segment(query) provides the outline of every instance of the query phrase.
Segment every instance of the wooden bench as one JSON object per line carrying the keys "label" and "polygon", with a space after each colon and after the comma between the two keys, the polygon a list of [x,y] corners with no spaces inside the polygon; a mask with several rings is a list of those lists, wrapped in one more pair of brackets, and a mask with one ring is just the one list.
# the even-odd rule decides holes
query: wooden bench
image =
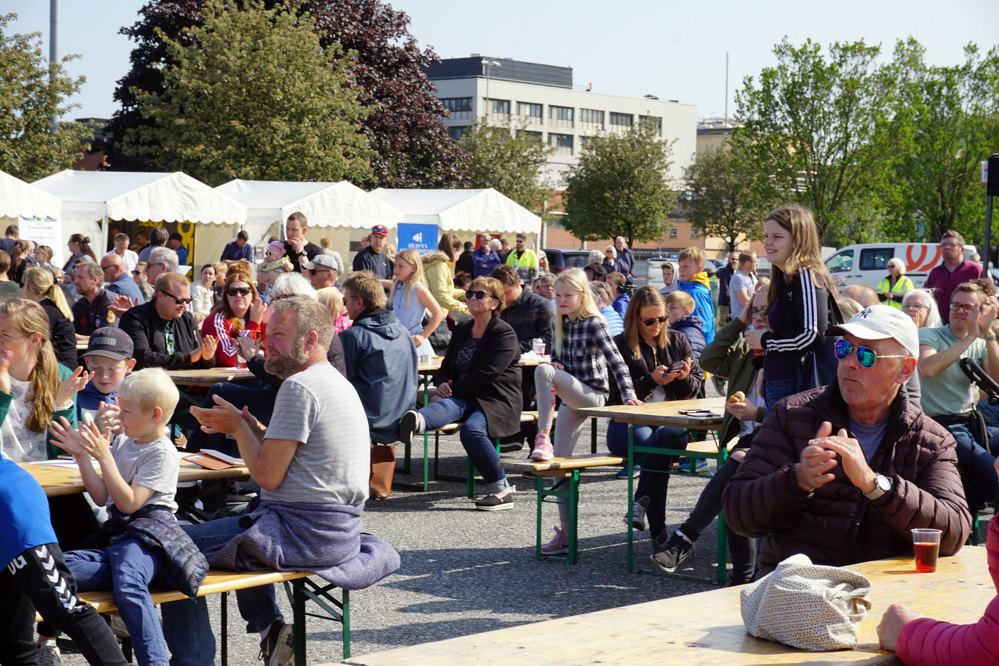
{"label": "wooden bench", "polygon": [[[537,496],[536,547],[536,559],[546,558],[563,560],[569,564],[575,564],[577,560],[578,543],[577,534],[579,483],[580,470],[595,467],[619,467],[625,463],[625,458],[611,455],[590,454],[584,456],[557,458],[543,462],[529,461],[501,461],[499,465],[509,472],[531,472],[534,476]],[[569,550],[566,556],[546,556],[541,554],[542,505],[546,497],[566,498],[569,508]],[[547,477],[558,479],[551,488],[545,488],[543,480]]]}
{"label": "wooden bench", "polygon": [[[339,600],[333,595],[334,585],[323,582],[318,583],[308,578],[314,574],[306,571],[278,572],[273,571],[240,573],[228,571],[211,570],[198,590],[199,597],[215,594],[222,594],[220,626],[221,630],[221,665],[227,666],[228,628],[227,600],[229,592],[277,583],[283,583],[291,601],[293,616],[293,627],[295,662],[296,666],[306,665],[305,604],[307,599],[314,601],[326,615],[308,614],[314,617],[323,617],[342,624],[343,659],[350,658],[350,648],[349,592],[343,589]],[[100,613],[118,614],[112,591],[89,591],[78,593],[79,597],[94,607]],[[164,603],[186,599],[184,594],[175,590],[151,589],[153,603]]]}

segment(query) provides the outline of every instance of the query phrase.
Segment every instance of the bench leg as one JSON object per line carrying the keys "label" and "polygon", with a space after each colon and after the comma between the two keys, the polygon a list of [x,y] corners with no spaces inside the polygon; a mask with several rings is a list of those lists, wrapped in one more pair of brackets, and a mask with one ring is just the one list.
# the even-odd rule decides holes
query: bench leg
{"label": "bench leg", "polygon": [[227,666],[228,662],[228,615],[227,611],[228,597],[228,591],[221,592],[221,615],[220,619],[221,637],[221,666]]}
{"label": "bench leg", "polygon": [[569,496],[568,500],[569,504],[569,542],[568,563],[573,565],[577,563],[578,548],[578,508],[579,486],[579,469],[574,469],[570,478],[570,482],[568,490]]}
{"label": "bench leg", "polygon": [[536,517],[536,545],[535,552],[536,560],[540,561],[542,557],[540,549],[541,545],[542,521],[542,505],[544,494],[544,477],[535,474],[534,479],[537,498]]}
{"label": "bench leg", "polygon": [[[344,660],[350,657],[350,640],[349,591],[341,589],[341,600],[337,600],[334,594],[337,586],[327,583],[319,584],[307,578],[284,582],[285,589],[290,598],[294,616],[293,627],[295,662],[296,666],[304,666],[306,662],[306,644],[305,621],[306,614],[323,619],[329,619],[341,624]],[[307,600],[311,600],[326,614],[307,613],[305,608]]]}
{"label": "bench leg", "polygon": [[633,477],[634,463],[634,428],[633,424],[628,424],[627,435],[628,450],[626,467],[627,473],[627,504],[628,510],[626,514],[628,518],[627,523],[627,569],[629,573],[634,573],[634,530],[631,518],[633,509],[634,497],[634,481]]}
{"label": "bench leg", "polygon": [[[576,564],[578,552],[578,523],[579,469],[573,469],[567,475],[555,482],[551,488],[546,490],[543,485],[543,477],[535,474],[535,484],[538,495],[537,511],[536,556],[539,560],[543,558],[561,560],[569,564]],[[549,496],[560,498],[565,498],[569,506],[569,515],[568,538],[569,544],[567,556],[543,556],[540,550],[541,544],[542,506],[543,498]]]}
{"label": "bench leg", "polygon": [[293,580],[292,585],[293,636],[293,643],[295,662],[295,666],[306,666],[306,637],[305,614],[305,596],[303,592],[303,583],[299,580]]}

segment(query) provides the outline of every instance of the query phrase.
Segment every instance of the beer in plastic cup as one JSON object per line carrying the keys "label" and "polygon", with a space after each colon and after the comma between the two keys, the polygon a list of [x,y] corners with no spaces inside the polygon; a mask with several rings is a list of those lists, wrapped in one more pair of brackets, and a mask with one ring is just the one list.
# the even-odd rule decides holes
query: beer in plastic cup
{"label": "beer in plastic cup", "polygon": [[911,529],[914,547],[915,567],[917,573],[930,573],[935,572],[938,557],[941,534],[941,530],[926,528]]}

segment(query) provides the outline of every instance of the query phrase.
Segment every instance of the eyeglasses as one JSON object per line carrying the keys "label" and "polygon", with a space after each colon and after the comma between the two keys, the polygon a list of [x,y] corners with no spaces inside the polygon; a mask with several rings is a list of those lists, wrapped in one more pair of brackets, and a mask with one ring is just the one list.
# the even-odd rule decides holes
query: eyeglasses
{"label": "eyeglasses", "polygon": [[467,300],[478,299],[484,299],[491,296],[490,294],[484,291],[478,290],[473,291],[469,290],[465,292]]}
{"label": "eyeglasses", "polygon": [[767,314],[767,308],[761,308],[751,307],[747,309],[749,317],[751,318],[759,314],[761,317],[765,317]]}
{"label": "eyeglasses", "polygon": [[924,305],[913,303],[903,305],[901,309],[905,312],[915,311],[922,310],[929,310],[930,308]]}
{"label": "eyeglasses", "polygon": [[136,270],[131,271],[132,275],[138,275],[142,274],[142,271]]}
{"label": "eyeglasses", "polygon": [[953,312],[961,312],[965,314],[971,314],[976,306],[978,305],[974,304],[961,304],[953,301],[950,305],[950,310]]}
{"label": "eyeglasses", "polygon": [[669,320],[664,316],[660,317],[656,317],[647,319],[641,319],[642,323],[646,326],[651,326],[657,322],[660,324],[662,324]]}
{"label": "eyeglasses", "polygon": [[161,289],[161,293],[173,299],[177,304],[181,305],[185,305],[189,304],[194,300],[191,298],[180,298],[169,292]]}
{"label": "eyeglasses", "polygon": [[240,295],[245,296],[251,294],[252,290],[248,287],[242,288],[231,287],[227,289],[227,294],[230,296],[235,296]]}
{"label": "eyeglasses", "polygon": [[895,355],[879,354],[869,347],[861,346],[854,346],[850,341],[840,340],[835,343],[834,348],[834,353],[837,358],[842,360],[848,357],[851,352],[855,349],[858,360],[861,366],[865,368],[872,368],[875,364],[878,358],[909,358],[905,355]]}

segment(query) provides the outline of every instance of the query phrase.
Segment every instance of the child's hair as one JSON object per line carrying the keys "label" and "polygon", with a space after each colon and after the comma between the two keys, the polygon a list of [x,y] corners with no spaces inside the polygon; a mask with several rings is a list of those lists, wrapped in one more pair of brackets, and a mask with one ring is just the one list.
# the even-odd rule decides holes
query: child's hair
{"label": "child's hair", "polygon": [[53,273],[43,268],[32,267],[27,269],[24,274],[24,288],[44,298],[49,299],[66,318],[72,321],[73,316],[63,291],[59,286],[55,285]]}
{"label": "child's hair", "polygon": [[777,287],[781,282],[788,283],[795,277],[801,268],[811,269],[813,281],[816,287],[823,287],[831,294],[836,294],[837,290],[825,265],[821,259],[821,250],[816,226],[811,212],[808,208],[795,204],[786,204],[767,215],[766,221],[773,221],[790,234],[792,248],[783,270],[774,264],[771,268],[771,283],[768,295],[768,301],[774,304],[777,300]]}
{"label": "child's hair", "polygon": [[216,280],[219,275],[224,275],[228,273],[229,266],[225,263],[220,261],[213,264],[216,274]]}
{"label": "child's hair", "polygon": [[622,289],[627,281],[627,277],[622,273],[615,271],[608,274],[605,281],[610,288],[613,296],[612,299],[623,293]]}
{"label": "child's hair", "polygon": [[321,304],[328,309],[333,317],[337,317],[344,311],[345,307],[342,294],[338,288],[330,286],[317,290],[316,294],[318,299]]}
{"label": "child's hair", "polygon": [[54,251],[50,246],[46,245],[36,245],[36,251],[41,250],[47,257],[46,263],[51,261],[51,260],[54,255]]}
{"label": "child's hair", "polygon": [[375,309],[385,307],[386,303],[386,297],[380,281],[372,272],[367,270],[354,272],[342,285],[345,293],[349,289],[353,298],[359,298],[364,304],[365,308]]}
{"label": "child's hair", "polygon": [[[422,261],[418,252],[414,249],[406,249],[399,252],[395,258],[395,263],[402,261],[415,268],[408,278],[402,283],[401,287],[403,290],[403,302],[408,304],[414,285],[422,283],[426,284],[423,270]],[[393,284],[391,292],[388,299],[393,301],[395,292],[400,286],[398,280],[393,280]]]}
{"label": "child's hair", "polygon": [[34,432],[44,433],[51,422],[56,400],[56,394],[59,383],[57,364],[50,338],[49,320],[45,311],[38,303],[25,299],[12,298],[5,301],[0,301],[0,314],[8,315],[13,326],[24,336],[30,337],[36,333],[41,337],[35,365],[30,377],[30,391],[26,399],[32,406],[26,422],[28,429]]}
{"label": "child's hair", "polygon": [[179,400],[179,393],[177,388],[166,372],[161,368],[146,368],[139,371],[128,374],[123,380],[118,389],[118,395],[119,401],[126,400],[133,403],[144,411],[149,411],[156,407],[160,407],[163,414],[160,422],[164,424],[170,422]]}
{"label": "child's hair", "polygon": [[704,250],[698,247],[689,247],[684,249],[679,254],[677,262],[687,260],[692,261],[695,265],[703,268],[706,262],[706,254]]}
{"label": "child's hair", "polygon": [[591,289],[593,293],[595,302],[598,307],[602,309],[603,305],[610,304],[614,299],[611,293],[610,287],[605,283],[597,281],[591,283]]}
{"label": "child's hair", "polygon": [[[585,272],[577,268],[561,272],[554,281],[556,290],[561,285],[579,293],[582,297],[580,307],[578,311],[573,318],[578,318],[582,319],[592,317],[599,316],[599,310],[594,301]],[[562,348],[563,326],[563,317],[556,314],[554,324],[554,337],[553,344],[556,354],[561,354]]]}
{"label": "child's hair", "polygon": [[455,286],[460,289],[465,290],[470,286],[472,279],[471,274],[463,271],[457,271],[455,275],[454,282]]}
{"label": "child's hair", "polygon": [[691,295],[683,291],[675,291],[665,295],[665,302],[667,306],[677,304],[684,308],[686,312],[693,313],[696,309],[696,305],[694,300]]}
{"label": "child's hair", "polygon": [[[665,308],[666,302],[662,294],[654,287],[647,285],[637,290],[630,301],[624,317],[624,340],[626,345],[636,359],[640,359],[639,339],[640,313],[641,308],[652,306],[659,306]],[[667,345],[669,338],[668,326],[662,325],[657,337],[657,346],[664,349]],[[692,298],[684,293],[692,303]]]}

